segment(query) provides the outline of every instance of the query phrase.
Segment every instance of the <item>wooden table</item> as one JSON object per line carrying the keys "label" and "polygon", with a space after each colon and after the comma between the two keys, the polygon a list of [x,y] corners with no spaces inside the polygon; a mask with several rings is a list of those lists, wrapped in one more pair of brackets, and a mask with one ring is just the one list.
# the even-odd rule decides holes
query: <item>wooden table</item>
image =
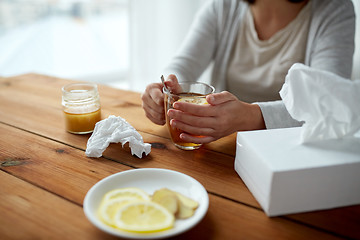
{"label": "wooden table", "polygon": [[61,87],[72,81],[34,74],[28,74],[9,78],[0,78],[0,235],[0,239],[112,239],[116,237],[106,234],[95,227],[86,219],[82,208],[83,200],[87,192],[96,182],[114,173],[136,168],[164,168],[178,171],[194,177],[207,189],[210,201],[209,209],[204,219],[193,229],[173,239],[351,239],[360,239],[360,205],[330,210],[283,216],[271,218],[267,217],[257,202],[234,170],[235,142],[235,134],[195,151],[182,151],[172,145],[166,127],[154,125],[144,116],[139,93],[115,89],[104,86],[99,86],[102,108],[102,118],[112,115],[124,117],[143,136],[144,141],[152,144],[152,151],[148,156],[140,159],[131,155],[128,146],[122,148],[120,144],[111,144],[101,158],[89,158],[85,156],[86,143],[90,135],[76,135],[65,132],[61,102]]}

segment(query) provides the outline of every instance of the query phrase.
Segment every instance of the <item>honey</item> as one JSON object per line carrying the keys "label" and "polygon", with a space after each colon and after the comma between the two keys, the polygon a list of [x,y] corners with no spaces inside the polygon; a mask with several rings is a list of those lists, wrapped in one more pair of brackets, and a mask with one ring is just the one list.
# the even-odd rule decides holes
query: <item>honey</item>
{"label": "honey", "polygon": [[80,134],[84,134],[91,133],[94,129],[96,123],[101,120],[101,112],[100,101],[98,92],[96,84],[88,83],[77,83],[64,86],[62,90],[62,102],[65,121],[65,126],[67,131],[71,133]]}
{"label": "honey", "polygon": [[71,132],[72,133],[84,134],[92,132],[94,128],[96,123],[101,120],[101,109],[99,109],[94,112],[88,113],[79,113],[81,114],[73,113],[69,113],[64,111],[65,117],[65,123],[67,131]]}

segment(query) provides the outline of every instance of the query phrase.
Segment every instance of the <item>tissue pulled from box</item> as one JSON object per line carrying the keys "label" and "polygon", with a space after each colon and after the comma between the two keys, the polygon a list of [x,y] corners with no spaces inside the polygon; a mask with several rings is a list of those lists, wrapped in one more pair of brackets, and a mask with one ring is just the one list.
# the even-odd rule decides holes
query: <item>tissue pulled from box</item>
{"label": "tissue pulled from box", "polygon": [[294,119],[305,122],[303,127],[300,141],[303,143],[330,139],[334,139],[352,136],[360,130],[360,81],[353,81],[346,79],[327,71],[315,69],[296,62],[289,70],[282,88],[280,94],[287,110]]}
{"label": "tissue pulled from box", "polygon": [[151,150],[151,145],[148,143],[144,143],[142,137],[125,119],[111,115],[106,119],[100,121],[96,124],[93,132],[87,143],[87,148],[85,154],[89,157],[101,157],[103,153],[110,143],[122,143],[122,146],[128,142],[132,154],[137,156],[141,159],[144,152],[147,156]]}

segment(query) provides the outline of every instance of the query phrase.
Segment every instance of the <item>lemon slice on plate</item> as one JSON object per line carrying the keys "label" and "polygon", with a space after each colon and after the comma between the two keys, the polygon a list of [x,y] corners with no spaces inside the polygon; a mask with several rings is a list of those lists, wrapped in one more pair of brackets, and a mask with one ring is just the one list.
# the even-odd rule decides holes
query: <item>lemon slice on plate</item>
{"label": "lemon slice on plate", "polygon": [[121,188],[113,190],[105,194],[103,201],[104,203],[108,201],[109,200],[124,197],[131,197],[140,200],[150,201],[150,198],[148,194],[143,190],[138,188],[132,187],[128,188]]}
{"label": "lemon slice on plate", "polygon": [[174,224],[175,219],[174,215],[170,213],[167,209],[160,205],[154,202],[148,201],[134,201],[126,204],[119,208],[114,217],[114,223],[117,228],[127,231],[142,233],[148,233],[160,231],[172,228]]}
{"label": "lemon slice on plate", "polygon": [[138,201],[138,199],[134,197],[117,197],[119,198],[110,199],[106,201],[103,201],[99,209],[99,215],[104,222],[109,225],[114,226],[114,221],[113,221],[115,213],[116,213],[118,209],[129,202]]}

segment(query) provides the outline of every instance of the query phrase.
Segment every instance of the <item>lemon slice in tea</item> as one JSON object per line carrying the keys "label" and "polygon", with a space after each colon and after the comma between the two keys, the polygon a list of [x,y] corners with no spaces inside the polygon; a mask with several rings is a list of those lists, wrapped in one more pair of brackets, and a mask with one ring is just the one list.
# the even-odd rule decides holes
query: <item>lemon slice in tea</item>
{"label": "lemon slice in tea", "polygon": [[184,102],[196,104],[201,105],[208,104],[205,97],[193,96],[184,96],[186,97],[182,97],[177,101],[182,102]]}

